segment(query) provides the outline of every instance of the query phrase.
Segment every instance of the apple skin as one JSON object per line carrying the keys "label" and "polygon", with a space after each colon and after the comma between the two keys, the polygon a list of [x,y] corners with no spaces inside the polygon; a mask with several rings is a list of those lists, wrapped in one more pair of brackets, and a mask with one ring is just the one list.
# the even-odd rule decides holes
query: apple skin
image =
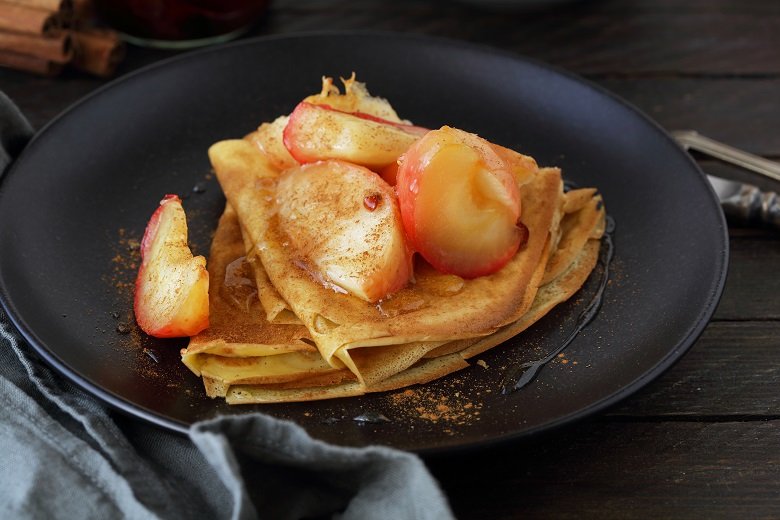
{"label": "apple skin", "polygon": [[205,258],[201,256],[194,257],[188,245],[186,216],[179,197],[169,194],[164,197],[148,222],[141,244],[141,262],[135,284],[134,311],[137,323],[143,331],[152,336],[163,338],[193,336],[209,326],[209,279]]}
{"label": "apple skin", "polygon": [[514,255],[527,236],[527,230],[519,221],[521,210],[519,189],[512,165],[508,164],[490,143],[474,134],[445,126],[438,130],[431,131],[411,146],[399,161],[396,190],[405,231],[413,249],[438,271],[472,279],[499,271]]}
{"label": "apple skin", "polygon": [[397,183],[397,176],[399,167],[398,162],[394,162],[382,168],[377,172],[384,181],[391,186],[395,186]]}
{"label": "apple skin", "polygon": [[364,167],[341,161],[332,160],[313,163],[288,170],[280,176],[276,193],[279,225],[296,255],[317,280],[339,292],[347,292],[363,300],[374,303],[403,288],[409,281],[412,271],[411,255],[406,242],[394,190],[375,173]]}
{"label": "apple skin", "polygon": [[381,169],[393,163],[422,135],[427,134],[427,129],[406,124],[393,122],[368,114],[358,112],[350,113],[334,109],[327,105],[316,105],[305,101],[298,104],[292,113],[283,133],[283,142],[292,157],[301,164],[330,159],[342,160],[376,170]]}

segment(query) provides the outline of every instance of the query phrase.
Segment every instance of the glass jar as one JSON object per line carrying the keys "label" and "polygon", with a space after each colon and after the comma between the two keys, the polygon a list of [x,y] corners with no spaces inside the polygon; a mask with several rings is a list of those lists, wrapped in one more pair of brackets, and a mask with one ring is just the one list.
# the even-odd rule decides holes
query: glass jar
{"label": "glass jar", "polygon": [[180,49],[189,48],[223,42],[237,37],[250,28],[267,9],[268,0],[97,0],[96,10],[101,19],[121,33],[126,41],[137,45],[161,48]]}

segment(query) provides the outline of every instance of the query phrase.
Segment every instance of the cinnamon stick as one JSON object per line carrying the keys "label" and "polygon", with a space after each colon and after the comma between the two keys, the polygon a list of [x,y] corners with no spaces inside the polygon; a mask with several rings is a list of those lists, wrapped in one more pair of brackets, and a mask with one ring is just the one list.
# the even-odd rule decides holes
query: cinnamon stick
{"label": "cinnamon stick", "polygon": [[115,31],[93,29],[87,30],[70,31],[73,39],[74,54],[72,64],[75,68],[98,76],[105,77],[113,74],[118,64],[124,56],[124,45]]}
{"label": "cinnamon stick", "polygon": [[51,36],[44,36],[0,31],[0,51],[7,51],[19,54],[38,58],[55,63],[67,63],[73,57],[73,49],[70,34],[64,31]]}
{"label": "cinnamon stick", "polygon": [[6,3],[16,4],[50,11],[71,12],[73,7],[73,0],[2,0]]}
{"label": "cinnamon stick", "polygon": [[9,31],[41,35],[48,35],[62,26],[62,20],[60,12],[31,7],[0,1],[0,29]]}
{"label": "cinnamon stick", "polygon": [[0,51],[0,66],[11,68],[44,76],[53,76],[60,73],[63,67],[62,64],[56,63],[40,58],[32,56],[27,56],[8,51]]}

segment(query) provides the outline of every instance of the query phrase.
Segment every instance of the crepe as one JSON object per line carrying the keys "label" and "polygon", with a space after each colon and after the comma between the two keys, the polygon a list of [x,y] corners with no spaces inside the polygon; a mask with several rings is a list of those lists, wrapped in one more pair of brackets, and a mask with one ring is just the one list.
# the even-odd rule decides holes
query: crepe
{"label": "crepe", "polygon": [[[273,194],[278,171],[256,147],[243,140],[219,142],[210,149],[210,158],[231,207],[235,209],[240,225],[233,229],[234,251],[246,253],[253,262],[257,284],[273,294],[283,312],[296,316],[303,324],[318,352],[300,348],[299,342],[312,347],[303,334],[287,345],[261,343],[232,351],[233,360],[216,350],[202,347],[203,341],[195,338],[187,350],[185,363],[197,374],[203,375],[209,395],[224,395],[229,403],[267,402],[322,399],[397,388],[428,381],[468,366],[467,360],[522,331],[580,288],[595,264],[598,251],[598,238],[603,231],[603,206],[595,190],[578,190],[563,194],[560,170],[542,167],[520,188],[523,208],[522,222],[529,230],[529,240],[509,263],[495,274],[470,280],[439,273],[422,261],[416,262],[414,283],[376,306],[346,294],[335,293],[297,266],[283,244],[285,239],[274,218]],[[301,327],[269,323],[267,310],[256,308],[265,319],[252,318],[255,326]],[[287,366],[270,351],[282,352],[296,360]],[[208,269],[220,270],[211,257]],[[237,324],[237,315],[234,309],[229,323]],[[218,360],[220,369],[212,369]]]}
{"label": "crepe", "polygon": [[245,232],[241,230],[241,238],[246,255],[245,257],[253,272],[258,297],[265,313],[267,321],[271,323],[282,324],[292,324],[301,325],[301,321],[298,318],[292,311],[287,303],[274,287],[263,268],[260,260],[257,256],[254,245]]}
{"label": "crepe", "polygon": [[267,320],[253,278],[254,272],[246,260],[243,240],[237,215],[229,205],[219,221],[210,250],[208,265],[210,280],[209,302],[210,310],[210,327],[191,338],[188,347],[182,351],[182,361],[194,373],[203,378],[207,393],[210,397],[223,396],[232,384],[283,384],[308,379],[309,383],[332,384],[355,379],[349,371],[335,369],[323,360],[310,337],[307,329],[301,325],[284,325],[271,323]]}
{"label": "crepe", "polygon": [[[211,397],[225,397],[230,388],[250,387],[299,395],[309,392],[320,394],[323,390],[311,391],[312,388],[325,388],[338,385],[338,395],[356,395],[364,392],[363,385],[349,385],[357,379],[345,368],[335,369],[325,362],[309,337],[308,330],[300,325],[271,323],[265,318],[266,313],[261,307],[255,285],[249,277],[253,274],[265,276],[261,266],[250,266],[245,257],[244,240],[235,211],[228,205],[219,221],[212,244],[208,264],[211,282],[210,299],[210,328],[190,339],[188,347],[181,352],[183,363],[195,374],[202,377],[207,394]],[[387,358],[398,356],[391,350],[385,350],[374,361],[377,367],[373,379],[378,381],[386,378],[383,366]],[[402,345],[406,349],[422,348],[406,363],[411,364],[424,353],[440,344],[432,343],[428,345]],[[415,382],[425,382],[418,377]]]}
{"label": "crepe", "polygon": [[530,307],[538,282],[551,231],[560,216],[562,205],[562,184],[559,170],[542,170],[522,187],[523,223],[529,230],[529,238],[523,248],[498,273],[465,281],[427,268],[415,271],[415,282],[377,306],[347,294],[334,293],[296,265],[294,253],[284,246],[286,240],[277,223],[274,196],[276,173],[264,157],[244,140],[222,141],[211,147],[209,154],[218,178],[228,200],[238,214],[243,226],[253,243],[271,282],[310,332],[324,359],[334,367],[347,366],[362,380],[364,374],[350,351],[416,342],[441,342],[490,334],[499,327],[516,320]]}
{"label": "crepe", "polygon": [[[570,247],[561,252],[559,262],[566,266],[557,277],[539,288],[530,309],[519,319],[484,337],[449,342],[429,351],[424,357],[406,369],[372,385],[364,385],[357,381],[318,385],[313,380],[301,381],[297,385],[267,384],[239,384],[231,386],[225,397],[229,404],[266,403],[292,401],[303,401],[361,395],[366,393],[393,390],[415,384],[428,382],[468,366],[467,360],[517,335],[545,315],[556,305],[570,298],[583,284],[593,269],[597,261],[601,236],[603,232],[603,206],[599,197],[592,191],[585,193],[579,189],[564,196],[566,212],[563,217],[561,242],[580,241],[584,237],[584,246],[574,254]],[[602,217],[594,223],[586,217],[594,211]],[[399,344],[398,349],[403,350],[407,346]],[[576,205],[570,202],[579,199]]]}

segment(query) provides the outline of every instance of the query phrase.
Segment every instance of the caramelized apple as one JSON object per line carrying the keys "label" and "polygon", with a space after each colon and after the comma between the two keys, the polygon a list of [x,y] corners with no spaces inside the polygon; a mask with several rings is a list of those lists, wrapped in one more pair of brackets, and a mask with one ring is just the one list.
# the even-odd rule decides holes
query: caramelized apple
{"label": "caramelized apple", "polygon": [[301,266],[307,268],[324,283],[341,292],[345,291],[366,301],[375,302],[402,288],[411,276],[411,256],[406,245],[399,211],[393,189],[377,175],[366,168],[341,161],[323,161],[288,170],[280,178],[277,191],[279,225],[289,239],[289,243],[301,260]]}
{"label": "caramelized apple", "polygon": [[415,143],[400,160],[396,188],[404,228],[414,250],[418,252],[439,271],[468,278],[491,274],[505,265],[517,251],[526,234],[524,226],[518,224],[520,213],[520,198],[515,175],[489,142],[473,134],[447,127],[430,132]]}
{"label": "caramelized apple", "polygon": [[317,105],[301,101],[292,113],[283,135],[284,144],[292,156],[301,164],[321,160],[338,159],[375,169],[380,169],[395,162],[427,129],[388,121],[368,114],[343,112],[324,105]]}
{"label": "caramelized apple", "polygon": [[141,244],[142,259],[135,285],[134,310],[137,323],[147,334],[157,337],[179,337],[195,335],[209,326],[209,301],[208,296],[209,280],[205,257],[201,256],[194,257],[188,245],[186,216],[180,200],[176,195],[166,195],[148,222]]}

